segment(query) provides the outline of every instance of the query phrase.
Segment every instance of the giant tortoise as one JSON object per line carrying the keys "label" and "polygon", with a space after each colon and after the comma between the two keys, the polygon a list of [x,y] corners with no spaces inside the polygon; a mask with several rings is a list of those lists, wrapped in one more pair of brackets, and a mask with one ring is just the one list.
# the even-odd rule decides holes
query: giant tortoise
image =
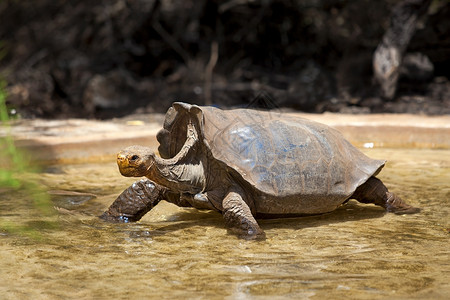
{"label": "giant tortoise", "polygon": [[325,125],[287,114],[247,109],[222,110],[218,108],[175,102],[166,114],[164,124],[157,136],[159,143],[159,157],[151,149],[140,146],[131,146],[117,153],[117,161],[121,175],[148,178],[136,182],[122,193],[101,217],[105,219],[126,222],[138,220],[161,200],[166,200],[179,206],[213,210],[221,212],[229,230],[243,237],[251,239],[265,237],[255,218],[260,217],[280,217],[318,214],[333,211],[351,198],[363,203],[371,203],[383,207],[386,211],[400,214],[415,213],[420,210],[409,205],[387,189],[383,183],[376,177],[386,162],[369,158],[353,146],[336,130]]}

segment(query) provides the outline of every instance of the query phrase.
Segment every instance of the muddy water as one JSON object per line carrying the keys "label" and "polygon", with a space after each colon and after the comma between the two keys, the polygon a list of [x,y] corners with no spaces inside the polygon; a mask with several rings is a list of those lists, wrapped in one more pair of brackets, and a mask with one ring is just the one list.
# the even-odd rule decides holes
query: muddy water
{"label": "muddy water", "polygon": [[387,215],[380,208],[351,201],[334,212],[319,216],[279,220],[265,220],[260,222],[268,237],[266,241],[254,242],[244,241],[227,234],[220,214],[179,208],[163,202],[136,224],[108,224],[96,218],[132,180],[120,177],[114,164],[54,166],[37,175],[30,174],[48,188],[52,201],[51,212],[44,212],[33,203],[28,191],[15,192],[0,190],[0,226],[4,227],[0,232],[0,299],[66,299],[70,298],[99,299],[161,299],[192,298],[215,299],[329,299],[345,298],[356,299],[447,299],[450,295],[450,205],[450,150],[409,150],[371,149],[366,151],[371,157],[390,159],[380,178],[412,204],[424,208],[420,214],[408,216]]}

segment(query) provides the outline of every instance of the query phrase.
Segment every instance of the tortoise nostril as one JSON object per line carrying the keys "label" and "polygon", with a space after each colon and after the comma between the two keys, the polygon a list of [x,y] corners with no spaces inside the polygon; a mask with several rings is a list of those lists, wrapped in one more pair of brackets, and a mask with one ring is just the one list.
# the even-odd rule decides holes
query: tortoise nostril
{"label": "tortoise nostril", "polygon": [[139,157],[138,155],[133,155],[130,160],[133,161],[137,160]]}

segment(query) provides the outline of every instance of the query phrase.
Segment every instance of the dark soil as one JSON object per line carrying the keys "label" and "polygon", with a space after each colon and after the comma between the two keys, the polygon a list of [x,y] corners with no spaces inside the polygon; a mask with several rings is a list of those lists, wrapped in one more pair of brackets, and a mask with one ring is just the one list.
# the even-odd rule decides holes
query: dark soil
{"label": "dark soil", "polygon": [[389,100],[383,99],[373,81],[372,56],[389,24],[391,10],[398,1],[342,0],[290,1],[286,0],[242,1],[185,0],[181,1],[119,0],[82,1],[68,0],[2,0],[0,4],[0,69],[6,80],[10,113],[25,117],[64,118],[69,117],[106,118],[117,117],[132,113],[164,112],[173,101],[181,101],[222,106],[285,107],[308,112],[323,112],[378,113],[382,112],[436,114],[450,114],[450,3],[444,0],[434,0],[419,25],[407,48],[395,97]]}

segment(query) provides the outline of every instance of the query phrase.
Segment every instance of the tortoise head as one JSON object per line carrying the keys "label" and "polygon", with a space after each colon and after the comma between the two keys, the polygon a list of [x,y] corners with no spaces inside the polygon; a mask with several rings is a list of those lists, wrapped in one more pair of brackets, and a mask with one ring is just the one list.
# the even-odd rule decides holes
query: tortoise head
{"label": "tortoise head", "polygon": [[153,151],[149,148],[141,146],[130,146],[120,151],[117,155],[117,162],[119,169],[120,173],[124,176],[129,177],[139,177],[148,175],[150,169],[153,165],[155,161],[155,155]]}

